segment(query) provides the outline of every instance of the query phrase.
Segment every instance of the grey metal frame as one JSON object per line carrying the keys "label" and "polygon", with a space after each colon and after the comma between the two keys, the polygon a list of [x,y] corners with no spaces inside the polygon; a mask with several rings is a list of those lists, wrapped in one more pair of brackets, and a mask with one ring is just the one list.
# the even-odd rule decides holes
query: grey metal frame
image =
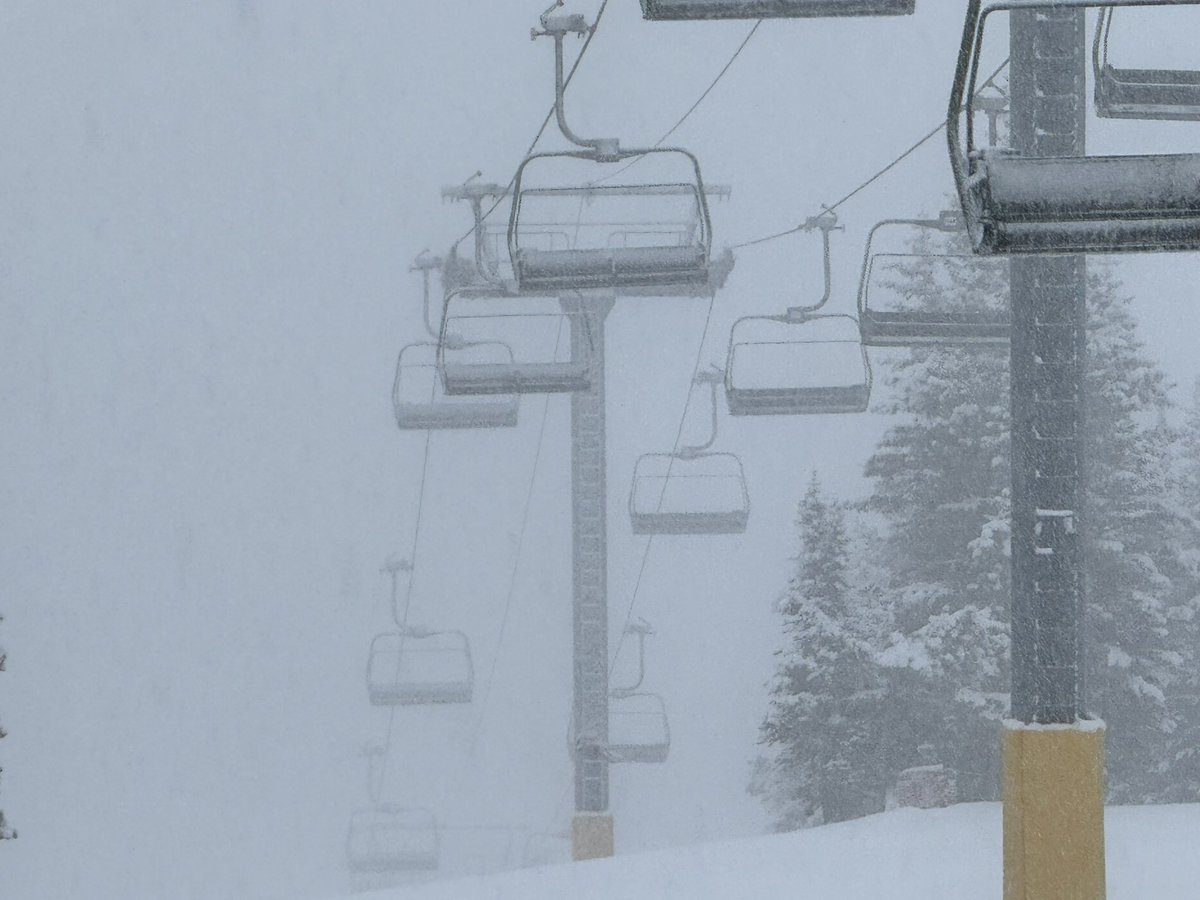
{"label": "grey metal frame", "polygon": [[[620,148],[617,138],[583,138],[570,127],[565,114],[564,39],[569,34],[583,36],[592,32],[582,14],[553,15],[562,2],[556,2],[540,17],[541,31],[533,30],[532,37],[551,36],[555,49],[555,118],[562,136],[581,150],[533,154],[523,159],[513,180],[508,236],[509,252],[518,291],[620,290],[646,295],[711,293],[711,218],[699,162],[693,154],[679,147]],[[531,162],[550,158],[586,160],[599,164],[616,164],[655,154],[681,154],[689,161],[694,178],[693,189],[699,215],[700,232],[696,244],[683,247],[669,245],[638,248],[608,247],[584,250],[550,251],[523,250],[520,246],[520,215],[526,171]],[[679,184],[605,186],[594,181],[582,188],[599,194],[644,195],[660,189],[677,190]],[[579,186],[562,186],[559,190],[581,190]]]}
{"label": "grey metal frame", "polygon": [[[750,500],[743,466],[739,457],[732,453],[710,451],[718,435],[718,414],[716,392],[721,380],[720,373],[703,373],[695,379],[697,384],[708,384],[710,388],[711,424],[709,438],[700,445],[681,448],[675,452],[643,454],[635,463],[629,498],[629,509],[632,532],[639,535],[712,535],[737,534],[745,531],[750,510]],[[738,483],[740,500],[736,505],[724,510],[662,509],[672,478],[677,479],[704,478],[735,478]],[[638,507],[639,486],[652,479],[662,479],[663,484],[655,508],[649,511]],[[672,469],[681,463],[685,468],[697,461],[703,466],[706,461],[718,465],[731,461],[724,472],[714,471],[707,474],[676,474]],[[667,461],[665,474],[647,473],[644,468],[658,461]]]}
{"label": "grey metal frame", "polygon": [[[861,413],[868,409],[873,377],[869,359],[861,340],[817,341],[802,335],[779,341],[738,341],[738,332],[748,323],[759,321],[777,322],[802,331],[814,322],[830,319],[844,319],[849,321],[857,333],[859,326],[855,317],[845,314],[827,314],[815,315],[809,312],[790,312],[775,316],[748,316],[738,319],[731,328],[726,369],[726,398],[731,415],[804,415]],[[855,343],[861,357],[864,376],[862,384],[813,386],[781,384],[771,388],[742,388],[736,384],[737,348],[767,344],[804,345],[815,343]]]}
{"label": "grey metal frame", "polygon": [[643,15],[646,20],[661,21],[731,19],[896,16],[913,14],[916,0],[641,0]]}
{"label": "grey metal frame", "polygon": [[[569,393],[588,390],[592,385],[594,373],[593,359],[597,351],[596,343],[584,324],[589,340],[579,347],[589,352],[577,353],[573,342],[571,358],[568,362],[511,360],[507,363],[466,363],[447,360],[446,350],[457,351],[470,346],[486,346],[480,343],[464,343],[450,330],[450,322],[455,318],[513,318],[522,316],[551,315],[547,313],[496,312],[471,316],[451,317],[451,303],[455,296],[483,299],[475,292],[459,291],[448,296],[444,307],[438,351],[438,366],[446,393],[450,395],[482,395],[544,393]],[[492,295],[497,308],[521,299],[516,295]],[[572,320],[578,315],[564,311],[562,315]]]}
{"label": "grey metal frame", "polygon": [[[669,721],[666,711],[665,703],[659,694],[647,692],[636,692],[622,693],[614,692],[613,699],[617,701],[615,709],[611,704],[609,709],[610,725],[610,738],[607,750],[613,763],[640,763],[655,764],[665,762],[669,755],[671,741]],[[650,718],[662,723],[662,738],[651,742],[630,741],[622,744],[619,739],[620,728],[615,729],[618,733],[618,740],[613,740],[613,721],[636,716]],[[652,709],[647,711],[625,710],[620,709],[620,700],[639,701],[639,698],[645,698]]]}
{"label": "grey metal frame", "polygon": [[[667,759],[670,747],[670,729],[664,700],[660,695],[640,690],[645,677],[645,639],[655,632],[644,619],[627,624],[624,634],[636,636],[638,643],[638,676],[632,684],[610,690],[610,698],[618,702],[618,709],[609,708],[609,741],[607,752],[612,762],[620,763],[662,763]],[[614,712],[617,719],[636,717],[651,718],[662,724],[661,738],[653,741],[622,741],[612,739]],[[642,699],[647,700],[650,710],[620,710],[619,701],[630,699],[640,703]]]}
{"label": "grey metal frame", "polygon": [[[743,466],[738,456],[728,452],[705,452],[689,453],[682,451],[676,453],[653,453],[640,456],[635,465],[629,501],[629,508],[632,532],[636,535],[723,535],[743,533],[747,526],[750,509],[750,500]],[[664,496],[672,479],[697,478],[736,478],[739,483],[741,501],[736,507],[725,510],[696,510],[660,508],[649,511],[637,508],[639,485],[661,477],[664,482],[660,499]],[[731,462],[728,471],[702,474],[677,473],[672,470],[675,465],[718,460]],[[655,460],[667,460],[667,474],[660,476],[646,473],[643,468]]]}
{"label": "grey metal frame", "polygon": [[[1200,250],[1200,154],[1147,154],[1116,156],[1023,156],[1012,149],[979,149],[975,146],[972,107],[986,18],[996,11],[1047,10],[1072,8],[1194,5],[1200,0],[1125,0],[1103,3],[1073,0],[970,0],[947,115],[947,140],[953,174],[975,252],[983,254],[1041,254],[1179,251]],[[965,148],[961,123],[965,122]]]}
{"label": "grey metal frame", "polygon": [[[1010,341],[1011,315],[998,316],[985,311],[973,312],[938,311],[934,309],[891,311],[875,309],[870,306],[870,280],[876,258],[880,255],[872,252],[874,239],[881,229],[896,226],[904,226],[947,233],[965,232],[962,215],[956,211],[944,211],[937,219],[903,218],[889,218],[876,223],[869,232],[865,247],[858,294],[858,321],[863,344],[869,347],[945,346],[979,344],[1005,345]],[[975,258],[951,254],[930,254],[939,258]]]}
{"label": "grey metal frame", "polygon": [[1094,77],[1094,101],[1096,113],[1099,117],[1150,120],[1200,121],[1200,71],[1175,69],[1136,69],[1115,67],[1108,61],[1108,36],[1111,29],[1113,7],[1101,9],[1097,20],[1092,50]]}
{"label": "grey metal frame", "polygon": [[[474,679],[474,667],[469,640],[464,632],[456,630],[428,631],[409,627],[398,631],[384,632],[375,636],[370,645],[366,674],[369,701],[374,705],[434,705],[470,703],[473,695]],[[448,680],[411,679],[407,681],[401,680],[400,673],[406,654],[434,654],[451,655],[464,663],[465,677]],[[456,639],[452,646],[425,648],[411,642],[449,635]],[[393,678],[376,677],[379,665],[395,662]]]}
{"label": "grey metal frame", "polygon": [[[698,160],[692,153],[681,148],[619,149],[610,155],[591,150],[552,152],[531,155],[522,161],[515,176],[508,234],[509,252],[518,291],[548,292],[591,289],[640,289],[641,294],[654,295],[661,289],[686,288],[690,294],[710,283],[711,235],[711,218]],[[668,245],[635,248],[611,247],[580,250],[529,250],[520,247],[520,210],[525,194],[580,193],[615,196],[647,196],[667,190],[676,192],[686,186],[695,196],[699,217],[697,242],[684,246]],[[602,185],[598,184],[529,189],[524,187],[526,169],[532,163],[543,159],[570,158],[595,161],[599,164],[617,163],[651,154],[682,154],[689,162],[696,179],[693,184]]]}
{"label": "grey metal frame", "polygon": [[[517,425],[519,413],[519,396],[515,394],[493,394],[486,398],[480,397],[471,398],[445,393],[443,385],[441,394],[436,390],[442,381],[437,362],[440,344],[436,342],[418,342],[404,346],[398,356],[392,391],[393,412],[397,426],[403,430],[455,429],[513,427]],[[434,380],[434,390],[427,403],[402,400],[403,381],[406,371],[410,376],[415,369],[429,370]],[[431,362],[406,363],[406,356],[422,351],[431,350]]]}

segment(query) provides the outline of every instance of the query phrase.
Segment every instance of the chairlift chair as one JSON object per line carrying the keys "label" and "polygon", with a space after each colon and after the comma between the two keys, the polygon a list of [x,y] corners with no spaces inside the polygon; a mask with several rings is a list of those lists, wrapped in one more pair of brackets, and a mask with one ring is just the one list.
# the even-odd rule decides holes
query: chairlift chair
{"label": "chairlift chair", "polygon": [[860,413],[868,409],[871,386],[871,371],[854,316],[842,314],[800,315],[785,314],[777,316],[744,317],[736,321],[731,332],[727,366],[726,397],[731,415],[802,415]]}
{"label": "chairlift chair", "polygon": [[[968,246],[958,252],[953,247],[933,250],[879,251],[876,239],[883,232],[906,230],[953,238],[966,235],[962,215],[956,211],[945,211],[936,219],[886,219],[873,226],[866,241],[858,298],[858,320],[863,345],[871,347],[887,347],[978,344],[1005,344],[1009,341],[1011,318],[1006,308],[1002,310],[987,306],[988,295],[955,286],[954,277],[958,271],[980,274],[986,266],[999,278],[1007,280],[1007,271],[1003,260],[981,259],[970,252]],[[924,288],[938,294],[915,306],[906,286],[912,276],[904,267],[922,263],[927,279]],[[889,293],[901,295],[890,307],[880,303],[880,297]],[[885,282],[890,273],[900,280],[900,285]]]}
{"label": "chairlift chair", "polygon": [[1109,60],[1109,42],[1114,10],[1112,6],[1100,9],[1093,43],[1094,99],[1096,112],[1099,117],[1153,120],[1177,120],[1200,121],[1200,70],[1162,68],[1146,69],[1116,67]]}
{"label": "chairlift chair", "polygon": [[970,0],[947,117],[947,135],[952,169],[974,251],[981,254],[1024,254],[1103,253],[1200,249],[1200,154],[1148,154],[1116,156],[1029,157],[1009,148],[977,148],[975,140],[973,106],[986,21],[993,12],[1067,8],[1197,5],[1200,0],[1113,0],[1100,4],[1086,0]]}
{"label": "chairlift chair", "polygon": [[[462,184],[442,189],[443,199],[464,201],[471,207],[474,226],[472,232],[473,257],[470,262],[461,259],[453,249],[446,261],[454,265],[454,277],[447,290],[467,289],[486,294],[499,292],[516,293],[516,286],[508,251],[508,231],[507,216],[502,223],[488,218],[488,214],[511,196],[508,187],[493,183],[477,181],[478,172]],[[571,233],[574,229],[573,219],[571,223],[528,224],[525,230],[525,240],[532,249],[544,251],[558,251],[571,249]]]}
{"label": "chairlift chair", "polygon": [[[612,250],[628,255],[659,245],[685,247],[692,243],[698,225],[694,207],[695,187],[690,184],[588,184],[583,181],[596,179],[595,165],[590,162],[577,173],[552,179],[550,184],[528,189],[524,195],[536,209],[527,208],[517,236],[524,253],[532,260],[551,258],[566,259],[577,251],[606,253]],[[475,203],[474,262],[469,262],[452,253],[446,261],[453,278],[447,280],[448,289],[483,296],[499,293],[557,295],[562,285],[527,280],[518,288],[509,248],[508,219],[501,225],[484,220],[481,207]],[[727,250],[709,258],[706,278],[674,283],[663,282],[650,289],[633,279],[599,279],[602,287],[619,295],[706,296],[723,285],[733,267],[732,252]],[[730,196],[728,185],[704,185],[707,201]],[[452,195],[460,189],[446,189],[444,195]],[[548,154],[550,165],[556,155]]]}
{"label": "chairlift chair", "polygon": [[669,725],[663,700],[658,694],[640,691],[645,675],[645,640],[654,630],[643,618],[627,624],[625,634],[635,636],[638,642],[638,672],[636,680],[627,686],[610,690],[609,729],[607,752],[612,762],[651,763],[663,763],[669,754],[670,740]]}
{"label": "chairlift chair", "polygon": [[644,454],[636,461],[629,505],[633,533],[639,535],[719,535],[744,533],[748,522],[749,500],[742,463],[735,454],[724,452],[690,453],[685,450],[675,453]]}
{"label": "chairlift chair", "polygon": [[824,290],[816,304],[791,308],[779,315],[742,317],[735,322],[730,335],[725,374],[726,399],[731,415],[792,415],[858,413],[868,409],[871,385],[871,371],[855,319],[849,315],[820,313],[832,295],[830,233],[839,229],[831,212],[809,219],[803,227],[808,230],[817,229],[823,234]]}
{"label": "chairlift chair", "polygon": [[567,309],[555,299],[506,295],[483,296],[462,292],[450,295],[445,306],[438,350],[438,367],[446,395],[498,395],[584,391],[590,389],[594,378],[593,363],[598,351],[588,326],[588,318],[582,311]]}
{"label": "chairlift chair", "polygon": [[[510,255],[518,291],[546,292],[594,289],[616,289],[648,295],[708,292],[710,282],[711,222],[698,162],[690,152],[677,148],[653,148],[646,150],[619,150],[603,157],[591,152],[538,153],[525,159],[518,168],[508,234]],[[624,161],[651,156],[677,156],[686,160],[695,179],[674,182],[607,184],[597,182]],[[556,164],[564,160],[584,161],[591,173],[591,183],[579,184],[575,176],[563,182],[552,177],[547,184],[532,184],[542,163]],[[547,240],[547,234],[558,235],[568,234],[566,245]]]}
{"label": "chairlift chair", "polygon": [[641,0],[644,19],[661,21],[678,20],[732,19],[842,17],[847,16],[892,16],[913,14],[916,0]]}
{"label": "chairlift chair", "polygon": [[[392,393],[393,409],[397,426],[404,430],[412,430],[512,427],[518,423],[519,397],[515,394],[497,394],[486,396],[449,395],[443,388],[437,365],[439,344],[431,342],[419,342],[403,347],[398,357]],[[499,343],[489,343],[471,350],[479,355],[511,360],[512,350]]]}
{"label": "chairlift chair", "polygon": [[658,694],[643,692],[616,694],[610,699],[609,714],[609,734],[608,749],[613,763],[664,763],[668,757],[670,748],[670,731],[664,701]]}
{"label": "chairlift chair", "polygon": [[[511,427],[517,424],[520,399],[515,395],[495,395],[484,397],[449,396],[443,389],[437,366],[439,343],[427,341],[410,344],[402,348],[398,357],[392,391],[394,417],[399,428],[420,430],[495,427]],[[433,270],[441,270],[445,281],[447,261],[423,253],[418,256],[409,271],[421,271],[423,282],[423,321],[427,332],[436,342],[440,337],[440,325],[431,314],[431,298],[430,283]],[[511,351],[500,343],[483,350],[503,358],[511,358]]]}
{"label": "chairlift chair", "polygon": [[629,509],[633,534],[705,534],[710,535],[743,533],[747,524],[750,505],[744,470],[740,459],[732,453],[710,451],[717,437],[717,415],[716,391],[721,376],[704,373],[696,381],[710,386],[712,409],[712,424],[709,439],[702,445],[682,448],[676,452],[643,454],[636,462],[630,494]]}
{"label": "chairlift chair", "polygon": [[374,705],[426,705],[470,703],[473,695],[474,669],[468,638],[462,631],[434,631],[407,627],[400,630],[378,634],[371,642],[367,668],[367,682],[369,701]]}
{"label": "chairlift chair", "polygon": [[[581,138],[567,124],[564,106],[564,39],[568,34],[583,35],[591,31],[581,15],[552,15],[548,12],[541,17],[542,30],[533,35],[552,37],[555,47],[556,119],[563,137],[581,149],[531,154],[519,165],[514,181],[507,242],[517,289],[521,292],[553,292],[604,289],[649,296],[681,294],[707,295],[728,272],[728,265],[714,266],[708,197],[697,158],[689,151],[677,147],[622,148],[615,138]],[[640,173],[657,165],[665,167],[653,176],[623,183],[608,183],[636,163]],[[568,247],[546,246],[545,232],[567,231]]]}
{"label": "chairlift chair", "polygon": [[407,808],[393,803],[378,803],[373,806],[355,811],[352,815],[346,839],[347,865],[352,872],[366,874],[431,871],[439,869],[440,853],[440,838],[436,818],[430,810],[416,808]]}

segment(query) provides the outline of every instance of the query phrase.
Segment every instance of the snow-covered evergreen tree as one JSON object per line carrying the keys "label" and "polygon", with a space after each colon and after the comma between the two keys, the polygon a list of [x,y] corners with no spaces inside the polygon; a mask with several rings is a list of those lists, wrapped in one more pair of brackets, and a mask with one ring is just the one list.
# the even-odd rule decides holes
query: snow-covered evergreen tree
{"label": "snow-covered evergreen tree", "polygon": [[1185,558],[1187,547],[1196,545],[1200,532],[1179,514],[1171,483],[1172,431],[1164,424],[1169,403],[1165,378],[1140,343],[1129,308],[1131,300],[1109,274],[1094,265],[1089,282],[1089,367],[1085,385],[1087,402],[1085,409],[1087,505],[1085,509],[1087,613],[1085,631],[1088,652],[1087,693],[1093,711],[1108,721],[1109,793],[1114,803],[1169,799],[1179,710],[1173,699],[1188,678],[1188,634],[1173,625],[1185,612],[1198,583]]}
{"label": "snow-covered evergreen tree", "polygon": [[848,542],[842,509],[825,498],[815,474],[799,507],[800,551],[794,560],[796,569],[777,605],[784,620],[785,645],[777,652],[779,662],[771,693],[769,711],[759,734],[769,753],[758,760],[751,790],[761,796],[774,816],[777,829],[786,830],[813,823],[838,821],[883,809],[883,784],[877,781],[879,747],[872,721],[879,695],[870,667],[871,651],[862,622],[855,615],[846,578]]}
{"label": "snow-covered evergreen tree", "polygon": [[[998,746],[995,723],[1006,713],[1008,702],[1009,499],[1008,352],[1001,347],[918,349],[887,360],[884,380],[890,400],[879,408],[899,420],[884,436],[865,468],[875,487],[863,507],[882,516],[888,524],[878,549],[881,598],[892,619],[892,629],[877,656],[886,673],[887,718],[881,725],[889,752],[881,776],[890,782],[898,772],[921,761],[920,746],[931,744],[938,760],[956,769],[962,799],[987,799],[997,795]],[[966,247],[951,248],[965,255],[956,258],[927,256],[934,249],[925,238],[914,245],[915,254],[896,270],[896,289],[916,308],[989,310],[1001,314],[1006,303],[1007,279],[1004,267],[971,258]]]}
{"label": "snow-covered evergreen tree", "polygon": [[1174,541],[1180,550],[1179,562],[1184,570],[1174,604],[1168,610],[1166,626],[1172,635],[1172,648],[1179,656],[1179,669],[1185,674],[1168,697],[1172,718],[1179,725],[1171,737],[1174,751],[1168,761],[1170,774],[1162,799],[1174,802],[1195,802],[1200,796],[1200,587],[1200,541],[1194,537],[1200,530],[1200,379],[1196,379],[1182,428],[1176,437],[1172,483],[1175,500],[1174,513],[1182,533]]}
{"label": "snow-covered evergreen tree", "polygon": [[[998,793],[995,721],[1007,707],[1007,671],[1009,423],[1007,353],[983,349],[913,351],[892,367],[888,379],[896,397],[889,411],[905,417],[887,433],[866,467],[876,486],[865,507],[885,515],[889,525],[882,557],[888,570],[883,590],[896,627],[880,658],[888,668],[889,711],[918,726],[906,745],[891,739],[890,773],[912,763],[919,741],[933,743],[941,759],[958,769],[962,799],[981,799]],[[1167,797],[1179,712],[1169,697],[1186,683],[1185,637],[1169,623],[1185,616],[1197,583],[1182,548],[1194,543],[1198,533],[1173,512],[1169,468],[1172,434],[1163,423],[1168,403],[1164,379],[1138,340],[1127,297],[1108,273],[1097,269],[1089,279],[1089,354],[1085,409],[1088,701],[1091,711],[1109,720],[1109,787],[1113,800],[1146,800]],[[1003,298],[1003,285],[988,286],[964,269],[957,281],[959,289]],[[932,305],[944,294],[944,283],[926,296]],[[909,274],[919,287],[922,274],[919,260]]]}
{"label": "snow-covered evergreen tree", "polygon": [[[834,745],[852,748],[846,777],[857,780],[857,797],[878,798],[900,771],[922,761],[921,745],[931,745],[937,760],[957,770],[960,800],[999,797],[999,723],[1009,706],[1010,502],[1009,353],[1000,347],[921,348],[876,360],[887,400],[876,409],[896,417],[866,465],[872,494],[858,506],[854,531],[869,519],[880,533],[869,545],[848,541],[839,506],[811,489],[800,509],[804,548],[783,603],[788,637],[761,739],[775,754],[759,761],[754,785],[785,828],[821,821],[820,775],[839,760]],[[1200,393],[1182,430],[1166,425],[1170,405],[1165,378],[1138,338],[1130,298],[1103,263],[1091,264],[1088,282],[1088,349],[1084,408],[1086,611],[1086,695],[1089,712],[1106,719],[1109,797],[1116,802],[1195,800],[1200,793]],[[932,258],[921,240],[892,272],[896,292],[909,308],[1004,309],[1008,291],[1006,267],[962,258]],[[857,732],[829,712],[841,704],[859,716]],[[864,802],[841,807],[855,814],[871,807]]]}

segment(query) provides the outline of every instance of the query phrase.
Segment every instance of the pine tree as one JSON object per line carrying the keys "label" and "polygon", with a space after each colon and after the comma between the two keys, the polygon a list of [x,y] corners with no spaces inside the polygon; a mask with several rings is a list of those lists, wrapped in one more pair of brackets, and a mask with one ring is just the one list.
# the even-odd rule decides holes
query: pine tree
{"label": "pine tree", "polygon": [[785,646],[777,653],[779,664],[771,691],[769,712],[760,730],[760,742],[771,751],[757,762],[751,791],[760,795],[775,816],[777,829],[785,830],[819,822],[840,821],[882,808],[883,790],[872,778],[879,750],[868,726],[878,694],[869,668],[870,646],[863,638],[864,624],[855,617],[846,578],[848,542],[842,509],[826,500],[815,474],[799,507],[797,526],[802,540],[793,575],[777,606],[784,619]]}
{"label": "pine tree", "polygon": [[1178,654],[1178,669],[1184,673],[1168,697],[1170,710],[1177,727],[1171,736],[1172,749],[1167,763],[1170,767],[1170,777],[1160,799],[1168,802],[1194,802],[1200,795],[1200,588],[1200,540],[1195,539],[1200,530],[1200,379],[1196,380],[1183,424],[1176,436],[1171,485],[1174,500],[1174,521],[1180,524],[1175,542],[1180,551],[1178,560],[1183,572],[1176,580],[1179,588],[1167,615],[1173,650]]}
{"label": "pine tree", "polygon": [[[888,734],[887,777],[914,760],[917,741],[934,743],[942,760],[959,769],[963,800],[997,795],[996,724],[1007,705],[1007,669],[1009,424],[1007,354],[993,351],[938,349],[911,352],[891,369],[889,380],[897,395],[890,411],[906,418],[888,431],[866,469],[876,484],[865,508],[883,514],[889,524],[881,554],[887,574],[881,588],[896,629],[878,658],[887,668],[891,719],[908,723],[909,733]],[[1174,434],[1163,424],[1168,403],[1165,381],[1137,339],[1127,297],[1107,272],[1098,269],[1089,277],[1089,366],[1085,379],[1085,411],[1088,694],[1091,711],[1109,720],[1109,786],[1113,800],[1153,800],[1167,795],[1178,713],[1171,699],[1185,684],[1185,638],[1169,623],[1186,615],[1197,581],[1180,548],[1194,542],[1198,532],[1174,512],[1168,462]],[[1004,297],[1003,287],[978,283],[982,276],[963,271],[956,284],[978,296]],[[927,303],[940,302],[946,288],[926,291]],[[921,297],[920,262],[911,275]]]}
{"label": "pine tree", "polygon": [[[1113,802],[1141,802],[1163,798],[1169,789],[1173,737],[1179,725],[1172,698],[1184,676],[1181,634],[1170,626],[1184,595],[1195,589],[1180,552],[1189,525],[1174,510],[1170,473],[1174,433],[1164,424],[1169,403],[1165,378],[1145,353],[1128,308],[1131,301],[1107,272],[1094,266],[1089,282],[1089,368],[1085,382],[1086,484],[1086,590],[1087,694],[1094,712],[1108,721],[1109,793]],[[1198,532],[1191,527],[1191,544]]]}
{"label": "pine tree", "polygon": [[[989,799],[996,796],[997,745],[995,724],[1007,710],[1009,561],[1008,353],[998,347],[920,349],[905,353],[889,364],[884,380],[894,398],[880,410],[901,419],[884,436],[865,468],[875,487],[862,509],[882,516],[888,524],[878,549],[881,599],[893,625],[877,656],[886,674],[886,716],[878,725],[888,753],[879,776],[890,783],[901,770],[921,762],[921,745],[932,745],[938,760],[956,769],[962,799]],[[934,249],[922,239],[907,265],[897,271],[897,288],[915,308],[969,308],[1001,313],[1007,286],[1004,268],[965,257],[935,259],[927,254]]]}
{"label": "pine tree", "polygon": [[[805,546],[784,602],[791,642],[785,649],[760,741],[776,752],[758,762],[754,788],[771,805],[782,827],[823,821],[818,786],[824,761],[837,759],[823,741],[835,733],[823,711],[838,702],[830,681],[814,669],[837,659],[854,661],[835,680],[859,688],[855,701],[871,709],[848,746],[876,751],[854,753],[848,774],[860,796],[877,797],[900,771],[921,761],[921,745],[932,745],[938,761],[957,769],[960,800],[990,799],[999,796],[998,722],[1009,708],[1010,464],[1008,353],[1000,348],[918,348],[888,360],[882,379],[892,398],[879,410],[897,417],[865,467],[873,492],[856,509],[856,528],[870,520],[879,534],[869,545],[844,541],[845,527],[822,526],[821,533],[844,535],[823,568],[806,564],[815,510],[838,507],[806,496],[800,519]],[[1102,264],[1092,264],[1088,281],[1088,363],[1085,375],[1084,441],[1086,640],[1085,676],[1088,711],[1108,720],[1108,786],[1112,801],[1139,802],[1194,799],[1200,790],[1200,391],[1183,429],[1168,427],[1169,386],[1138,338],[1128,296]],[[908,307],[1002,310],[1007,301],[1006,269],[969,259],[933,261],[920,241],[897,274],[896,289]],[[806,657],[807,647],[840,635],[854,652]],[[802,619],[809,597],[835,597],[814,606],[845,630]],[[810,582],[820,571],[837,572],[838,591],[816,591]]]}

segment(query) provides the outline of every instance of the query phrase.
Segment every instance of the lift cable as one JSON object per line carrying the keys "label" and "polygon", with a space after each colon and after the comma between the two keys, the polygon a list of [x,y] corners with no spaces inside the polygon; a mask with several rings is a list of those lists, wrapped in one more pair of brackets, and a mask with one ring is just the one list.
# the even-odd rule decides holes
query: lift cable
{"label": "lift cable", "polygon": [[[913,144],[887,164],[836,202],[823,208],[824,211],[833,212],[885,175],[943,130],[947,123],[943,120]],[[805,228],[805,223],[794,227],[762,237],[735,244],[729,249],[735,250],[768,242],[799,232]],[[981,89],[990,86],[1008,64],[1007,58],[981,85]]]}
{"label": "lift cable", "polygon": [[[425,440],[412,543],[408,563],[409,567],[407,584],[405,589],[404,614],[402,618],[396,616],[396,599],[394,594],[391,598],[393,616],[402,634],[407,626],[416,571],[416,561],[427,482],[432,432],[427,430],[425,434]],[[397,708],[394,704],[390,709],[380,776],[379,788],[381,796],[386,782]]]}
{"label": "lift cable", "polygon": [[[563,91],[568,87],[589,48],[602,20],[610,0],[603,0],[597,12],[595,20],[588,33],[580,50],[563,82]],[[505,189],[487,210],[452,246],[452,252],[465,240],[474,234],[478,223],[487,219],[499,206],[511,191],[516,181],[517,174],[515,171]],[[549,110],[522,158],[530,157],[555,115],[557,103]]]}
{"label": "lift cable", "polygon": [[[715,305],[715,291],[710,297],[701,337],[699,342],[691,379],[673,445],[673,452],[678,451],[681,442],[695,382],[700,370],[704,347],[707,341]],[[653,544],[655,535],[651,534],[646,543],[642,556],[633,592],[625,614],[617,645],[610,658],[609,675],[613,674],[632,619]],[[548,830],[552,828],[559,815],[559,810],[567,805],[572,788],[569,784],[563,791],[553,809]],[[573,709],[568,715],[568,721],[573,717]]]}
{"label": "lift cable", "polygon": [[[699,374],[704,350],[712,319],[716,296],[715,291],[710,297],[705,320],[688,389],[688,393],[679,422],[672,450],[673,455],[679,450],[696,379]],[[655,535],[651,533],[645,545],[634,587],[624,619],[617,645],[610,659],[610,676],[615,669],[616,663],[624,643],[639,595],[643,579],[654,542]]]}
{"label": "lift cable", "polygon": [[[529,481],[516,548],[515,558],[504,604],[496,647],[484,686],[480,711],[470,738],[470,754],[474,755],[478,739],[482,731],[491,690],[503,645],[511,605],[515,595],[520,563],[529,521],[536,480],[543,449],[551,394],[546,394],[544,398],[541,421],[534,459]],[[561,324],[559,338],[561,340]]]}
{"label": "lift cable", "polygon": [[[834,211],[880,178],[940,132],[945,126],[944,120],[886,166],[832,205],[825,207],[826,211]],[[649,538],[644,549],[633,591],[616,648],[610,660],[610,675],[614,669],[626,635],[626,626],[631,622],[654,541],[653,533]],[[699,373],[703,351],[711,321],[715,300],[715,293],[710,301],[692,375],[692,384]],[[773,235],[735,245],[732,250],[772,240],[803,230],[804,224]],[[691,397],[691,384],[689,384],[689,394],[678,426],[673,452],[678,451]],[[1008,64],[1007,58],[988,78],[982,86],[989,86]],[[743,48],[754,32],[753,28],[743,43]]]}
{"label": "lift cable", "polygon": [[[733,54],[720,71],[699,97],[679,119],[661,136],[653,143],[652,148],[658,148],[678,129],[703,102],[715,88],[735,62],[762,24],[763,20],[759,19],[751,28]],[[623,173],[643,159],[645,155],[639,155],[630,160],[627,164],[593,183],[599,184],[609,180]]]}

